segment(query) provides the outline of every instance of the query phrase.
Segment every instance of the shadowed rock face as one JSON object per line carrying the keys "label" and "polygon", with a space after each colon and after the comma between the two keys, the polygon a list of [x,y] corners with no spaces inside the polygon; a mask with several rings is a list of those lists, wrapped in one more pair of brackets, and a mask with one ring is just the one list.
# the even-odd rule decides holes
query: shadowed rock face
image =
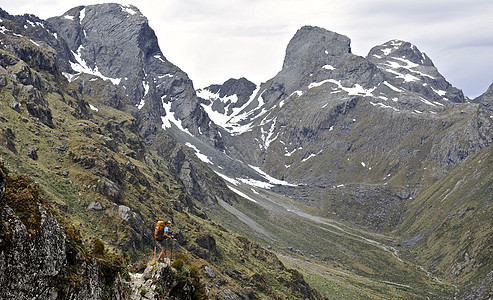
{"label": "shadowed rock face", "polygon": [[9,220],[9,238],[6,246],[0,253],[0,281],[3,287],[0,293],[0,298],[7,299],[37,298],[35,297],[47,298],[54,293],[57,277],[61,275],[62,268],[66,265],[65,244],[65,236],[58,223],[48,216],[47,212],[41,208],[40,211],[42,217],[40,230],[32,234],[28,234],[25,226],[9,207],[3,207],[1,211],[1,220]]}
{"label": "shadowed rock face", "polygon": [[482,147],[487,147],[493,143],[493,83],[488,89],[486,93],[483,95],[479,105],[477,114],[476,119],[478,129],[482,142]]}

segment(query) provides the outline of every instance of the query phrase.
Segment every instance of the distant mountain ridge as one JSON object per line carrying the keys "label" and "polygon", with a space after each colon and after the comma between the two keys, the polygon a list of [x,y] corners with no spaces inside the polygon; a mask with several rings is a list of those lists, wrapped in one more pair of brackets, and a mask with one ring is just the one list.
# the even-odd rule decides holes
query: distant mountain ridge
{"label": "distant mountain ridge", "polygon": [[[397,114],[426,115],[432,118],[446,109],[467,101],[462,92],[448,83],[438,72],[429,58],[410,43],[399,41],[392,41],[373,48],[366,59],[352,54],[350,50],[350,40],[346,37],[333,33],[321,28],[306,26],[299,30],[288,45],[283,68],[275,77],[258,87],[256,94],[252,94],[248,105],[237,112],[235,118],[229,118],[229,123],[221,126],[231,126],[237,130],[229,132],[236,136],[241,132],[255,140],[263,141],[262,149],[269,145],[280,135],[286,136],[284,131],[290,118],[300,116],[303,128],[315,120],[313,116],[319,112],[319,108],[328,110],[332,107],[340,105],[347,107],[349,103],[366,99],[372,106],[385,110],[390,110]],[[214,103],[214,92],[207,89],[199,91],[199,95],[207,98],[209,103]],[[287,112],[290,103],[304,102],[301,110]],[[304,146],[284,141],[287,153]],[[328,122],[325,127],[330,130],[335,120],[327,117],[323,122]],[[202,104],[211,111],[215,111],[217,119],[221,118],[220,112],[209,106]],[[275,114],[286,116],[286,120],[281,124]],[[258,166],[258,161],[253,160],[249,162]],[[240,138],[232,138],[233,144]]]}

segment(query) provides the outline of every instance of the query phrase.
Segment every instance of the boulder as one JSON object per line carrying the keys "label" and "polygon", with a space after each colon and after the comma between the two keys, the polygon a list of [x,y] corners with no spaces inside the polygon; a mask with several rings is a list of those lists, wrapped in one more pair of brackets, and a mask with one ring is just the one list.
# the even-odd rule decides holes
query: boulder
{"label": "boulder", "polygon": [[100,202],[93,202],[88,205],[88,209],[98,211],[103,210],[103,208]]}
{"label": "boulder", "polygon": [[216,276],[215,272],[214,271],[211,267],[207,266],[205,266],[204,270],[206,275],[210,278],[215,278]]}
{"label": "boulder", "polygon": [[38,158],[38,153],[37,155],[38,148],[37,147],[29,149],[26,153],[27,156],[34,160],[37,160]]}

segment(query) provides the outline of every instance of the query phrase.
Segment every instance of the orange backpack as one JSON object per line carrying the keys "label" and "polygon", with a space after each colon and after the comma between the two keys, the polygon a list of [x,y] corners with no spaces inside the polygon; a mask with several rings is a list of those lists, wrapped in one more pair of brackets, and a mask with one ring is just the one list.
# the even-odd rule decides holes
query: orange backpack
{"label": "orange backpack", "polygon": [[155,239],[159,241],[160,241],[164,239],[164,234],[165,222],[163,221],[158,221],[155,228]]}

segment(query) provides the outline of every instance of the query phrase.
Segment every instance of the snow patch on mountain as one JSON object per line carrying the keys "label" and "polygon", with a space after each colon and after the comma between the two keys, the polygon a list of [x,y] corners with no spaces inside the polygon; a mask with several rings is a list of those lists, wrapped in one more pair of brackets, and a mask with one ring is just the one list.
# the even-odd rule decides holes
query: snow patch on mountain
{"label": "snow patch on mountain", "polygon": [[[72,51],[71,51],[75,58],[77,62],[75,63],[70,61],[71,67],[75,72],[81,73],[85,73],[93,75],[102,78],[103,80],[107,80],[111,81],[114,85],[119,85],[121,78],[113,78],[105,76],[98,70],[98,66],[95,66],[94,69],[88,66],[86,62],[82,59],[81,52],[84,48],[81,44],[76,52]],[[66,76],[69,81],[73,78],[72,77]]]}
{"label": "snow patch on mountain", "polygon": [[437,90],[432,87],[431,88],[434,92],[440,96],[442,96],[446,95],[447,92],[442,90]]}
{"label": "snow patch on mountain", "polygon": [[[232,108],[232,113],[228,115],[215,110],[211,107],[214,100],[218,100],[226,104],[230,104],[237,103],[238,97],[236,94],[221,98],[218,93],[213,93],[206,89],[197,90],[197,96],[206,100],[211,101],[209,105],[202,103],[200,104],[213,122],[224,129],[232,135],[238,135],[250,131],[254,125],[250,122],[244,122],[247,120],[253,115],[256,110],[264,105],[263,98],[255,108],[248,111],[244,111],[256,98],[256,96],[261,87],[257,87],[250,96],[249,100],[240,107],[236,107]],[[225,106],[225,111],[229,111],[229,106]],[[266,113],[263,110],[259,115]],[[261,95],[257,98],[261,99]]]}
{"label": "snow patch on mountain", "polygon": [[312,152],[309,156],[303,159],[302,158],[302,162],[304,162],[316,156],[317,155],[313,153]]}
{"label": "snow patch on mountain", "polygon": [[277,179],[273,177],[262,171],[259,167],[254,167],[256,166],[249,165],[250,167],[256,171],[262,176],[266,179],[271,183],[275,185],[281,185],[292,186],[296,186],[285,181]]}
{"label": "snow patch on mountain", "polygon": [[336,68],[331,65],[327,65],[329,64],[325,65],[321,68],[328,70],[335,70]]}
{"label": "snow patch on mountain", "polygon": [[285,152],[286,150],[285,156],[288,157],[289,157],[293,154],[298,150],[302,150],[304,148],[300,147],[295,149],[290,152],[288,151],[286,147],[285,148]]}
{"label": "snow patch on mountain", "polygon": [[336,85],[339,89],[348,93],[348,95],[357,95],[364,96],[373,97],[372,92],[377,88],[375,87],[374,87],[370,89],[366,89],[361,86],[362,85],[356,84],[352,87],[344,87],[340,81],[333,79],[328,79],[320,82],[315,82],[311,83],[308,85],[308,89],[309,89],[321,86],[327,83],[332,83]]}
{"label": "snow patch on mountain", "polygon": [[224,180],[236,186],[237,186],[241,183],[238,180],[231,178],[223,174],[216,171],[215,172],[216,174]]}
{"label": "snow patch on mountain", "polygon": [[121,5],[120,7],[122,11],[123,11],[129,14],[129,15],[133,15],[137,13],[135,10],[133,10],[131,5]]}
{"label": "snow patch on mountain", "polygon": [[213,164],[211,160],[205,155],[201,153],[199,149],[190,143],[188,142],[184,144],[193,150],[198,158],[202,161],[209,164]]}
{"label": "snow patch on mountain", "polygon": [[279,131],[274,137],[274,132],[277,118],[274,118],[272,121],[270,128],[268,130],[264,130],[264,128],[262,127],[260,127],[261,131],[261,138],[263,142],[263,145],[264,149],[267,149],[273,141],[274,141],[278,138],[279,134]]}
{"label": "snow patch on mountain", "polygon": [[392,85],[386,81],[383,82],[384,84],[385,85],[394,91],[398,92],[402,92],[402,90]]}
{"label": "snow patch on mountain", "polygon": [[192,136],[192,135],[189,130],[183,127],[181,120],[175,117],[174,112],[171,111],[171,107],[172,103],[170,102],[163,102],[167,95],[165,95],[161,97],[162,103],[163,108],[164,108],[166,113],[165,116],[161,116],[162,124],[162,128],[166,130],[167,129],[171,128],[173,123],[178,129],[179,129],[184,132]]}
{"label": "snow patch on mountain", "polygon": [[86,8],[83,8],[79,13],[79,19],[81,25],[82,23],[82,21],[85,17]]}
{"label": "snow patch on mountain", "polygon": [[[154,59],[155,58],[159,60],[164,63],[166,62],[162,57],[161,55],[154,55]],[[158,76],[158,78],[163,78],[159,76]],[[173,75],[169,76],[172,77],[173,77]],[[167,74],[165,75],[169,75],[171,74]]]}
{"label": "snow patch on mountain", "polygon": [[431,79],[436,79],[430,75],[414,69],[420,66],[420,65],[412,62],[404,57],[391,57],[386,61],[377,65],[377,66],[385,71],[396,75],[396,78],[402,79],[406,82],[419,81],[419,78],[411,74],[407,74],[399,72],[398,70],[401,69],[407,70],[409,72],[423,77],[427,77]]}
{"label": "snow patch on mountain", "polygon": [[370,101],[370,104],[374,106],[378,106],[382,108],[388,109],[392,109],[397,112],[401,111],[400,110],[392,106],[384,104],[380,102],[374,102]]}
{"label": "snow patch on mountain", "polygon": [[257,201],[248,196],[242,192],[228,185],[228,188],[240,196],[246,199],[255,203],[257,203]]}

